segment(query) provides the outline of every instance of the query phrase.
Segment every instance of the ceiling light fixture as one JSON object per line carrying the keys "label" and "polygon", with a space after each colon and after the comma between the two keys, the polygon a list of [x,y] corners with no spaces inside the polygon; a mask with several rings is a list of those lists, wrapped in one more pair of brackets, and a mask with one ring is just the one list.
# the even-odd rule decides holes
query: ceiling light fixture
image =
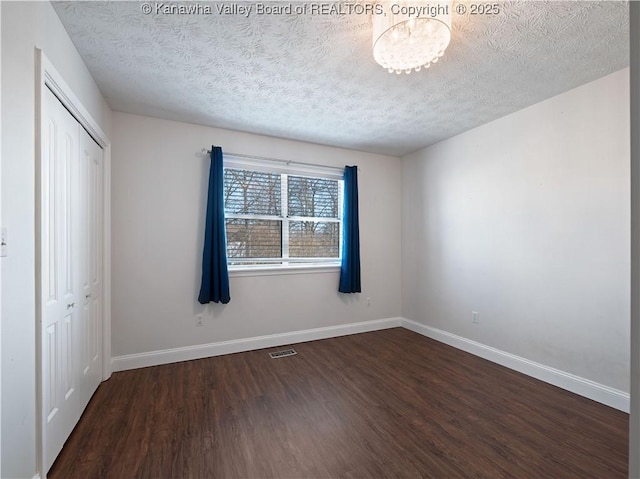
{"label": "ceiling light fixture", "polygon": [[383,12],[373,14],[373,54],[376,61],[391,73],[408,73],[429,67],[432,63],[436,63],[443,54],[451,39],[451,1],[440,1],[436,3],[428,3],[418,0],[408,1],[397,1],[393,4],[383,3]]}

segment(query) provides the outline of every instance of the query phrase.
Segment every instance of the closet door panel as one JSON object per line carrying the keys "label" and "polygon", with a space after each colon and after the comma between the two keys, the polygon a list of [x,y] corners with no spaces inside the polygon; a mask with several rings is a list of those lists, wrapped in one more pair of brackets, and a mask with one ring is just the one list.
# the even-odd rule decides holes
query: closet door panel
{"label": "closet door panel", "polygon": [[45,127],[43,133],[43,155],[41,173],[41,260],[42,322],[43,395],[45,411],[46,456],[50,466],[80,417],[77,348],[81,333],[82,311],[80,304],[80,260],[78,251],[81,247],[79,236],[81,218],[78,206],[80,202],[80,185],[78,154],[79,150],[79,131],[77,122],[50,91],[45,90]]}
{"label": "closet door panel", "polygon": [[84,130],[81,131],[81,172],[83,180],[81,186],[83,203],[82,242],[83,265],[81,281],[82,285],[83,321],[82,352],[81,403],[83,410],[101,381],[102,351],[102,318],[101,314],[102,282],[102,226],[103,221],[102,206],[102,150]]}

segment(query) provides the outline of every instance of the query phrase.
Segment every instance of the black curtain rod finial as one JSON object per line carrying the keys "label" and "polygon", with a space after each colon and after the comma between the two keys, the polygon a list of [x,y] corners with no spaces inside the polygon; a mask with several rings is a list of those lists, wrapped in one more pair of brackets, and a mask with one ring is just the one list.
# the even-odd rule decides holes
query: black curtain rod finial
{"label": "black curtain rod finial", "polygon": [[212,149],[207,149],[203,148],[201,151],[204,153],[209,154],[213,151],[213,148],[220,147],[217,145],[212,145]]}

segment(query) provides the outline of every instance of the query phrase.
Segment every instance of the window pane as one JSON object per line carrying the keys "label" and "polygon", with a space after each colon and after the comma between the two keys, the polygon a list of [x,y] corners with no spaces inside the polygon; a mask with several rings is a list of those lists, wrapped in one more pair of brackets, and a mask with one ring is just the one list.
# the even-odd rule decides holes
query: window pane
{"label": "window pane", "polygon": [[321,178],[311,178],[295,176],[288,176],[288,212],[290,216],[321,217],[327,217],[338,218],[338,180],[325,179]]}
{"label": "window pane", "polygon": [[229,259],[236,258],[278,258],[282,257],[281,238],[282,225],[280,220],[259,220],[237,219],[226,219],[227,247],[227,254]]}
{"label": "window pane", "polygon": [[289,254],[291,258],[299,257],[322,258],[338,258],[339,254],[339,223],[335,222],[290,221],[289,226]]}
{"label": "window pane", "polygon": [[280,174],[276,174],[234,169],[225,169],[224,175],[225,193],[225,213],[271,215],[279,216],[281,212],[281,178]]}

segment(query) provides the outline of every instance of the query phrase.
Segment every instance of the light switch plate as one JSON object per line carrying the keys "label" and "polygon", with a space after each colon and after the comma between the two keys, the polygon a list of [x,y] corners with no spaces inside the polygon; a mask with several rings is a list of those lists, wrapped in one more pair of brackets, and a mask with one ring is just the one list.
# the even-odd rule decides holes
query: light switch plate
{"label": "light switch plate", "polygon": [[0,230],[0,257],[6,257],[7,255],[7,228],[3,226]]}

